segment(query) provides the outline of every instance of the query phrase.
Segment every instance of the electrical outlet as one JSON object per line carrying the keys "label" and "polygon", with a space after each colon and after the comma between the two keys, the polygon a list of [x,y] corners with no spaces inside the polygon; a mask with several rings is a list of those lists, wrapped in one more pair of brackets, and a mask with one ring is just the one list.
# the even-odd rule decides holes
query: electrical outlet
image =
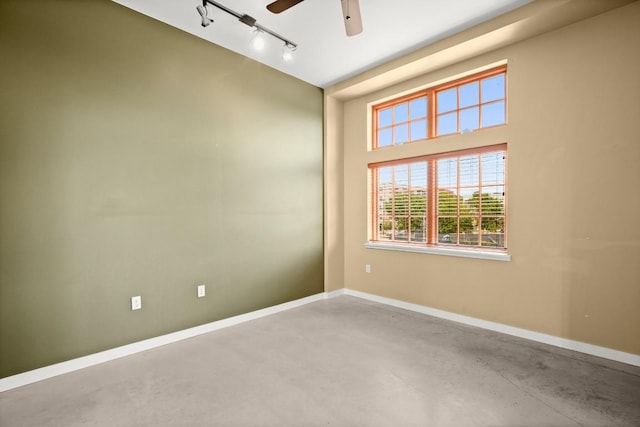
{"label": "electrical outlet", "polygon": [[205,285],[203,284],[197,286],[197,297],[200,298],[205,296]]}
{"label": "electrical outlet", "polygon": [[141,297],[142,296],[135,296],[131,298],[131,309],[134,310],[138,310],[142,308]]}
{"label": "electrical outlet", "polygon": [[371,266],[370,264],[366,264],[365,267],[365,272],[367,273],[371,273]]}

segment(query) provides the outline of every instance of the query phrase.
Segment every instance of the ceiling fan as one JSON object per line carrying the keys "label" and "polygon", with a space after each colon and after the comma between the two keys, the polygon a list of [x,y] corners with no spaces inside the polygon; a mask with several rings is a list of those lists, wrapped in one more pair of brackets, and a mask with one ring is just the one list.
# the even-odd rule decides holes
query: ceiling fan
{"label": "ceiling fan", "polygon": [[[353,36],[361,33],[363,29],[360,11],[359,0],[341,0],[342,5],[343,19],[347,36]],[[305,0],[277,0],[267,5],[267,9],[272,13],[277,14],[282,12]]]}

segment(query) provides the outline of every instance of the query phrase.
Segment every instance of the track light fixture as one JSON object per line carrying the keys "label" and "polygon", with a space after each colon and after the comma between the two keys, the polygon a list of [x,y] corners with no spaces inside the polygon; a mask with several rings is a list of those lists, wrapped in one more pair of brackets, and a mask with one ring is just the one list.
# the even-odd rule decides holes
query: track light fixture
{"label": "track light fixture", "polygon": [[297,46],[286,43],[283,47],[282,58],[282,59],[287,62],[292,60],[293,58],[293,54],[297,48]]}
{"label": "track light fixture", "polygon": [[251,39],[251,44],[254,49],[258,51],[260,51],[264,48],[265,44],[264,33],[263,31],[255,27],[254,32],[254,33]]}
{"label": "track light fixture", "polygon": [[201,17],[201,23],[202,27],[206,27],[212,23],[214,19],[209,18],[208,13],[208,9],[207,5],[203,3],[203,5],[198,5],[196,8]]}
{"label": "track light fixture", "polygon": [[254,33],[251,39],[251,44],[254,49],[259,50],[263,49],[265,45],[264,35],[268,34],[284,43],[282,59],[289,62],[292,59],[293,53],[297,48],[297,44],[272,31],[267,28],[260,25],[256,22],[256,19],[248,15],[238,13],[212,0],[202,0],[202,4],[196,7],[197,12],[200,14],[202,27],[207,27],[214,21],[210,16],[208,5],[211,5],[237,18],[241,22],[246,25],[254,28]]}

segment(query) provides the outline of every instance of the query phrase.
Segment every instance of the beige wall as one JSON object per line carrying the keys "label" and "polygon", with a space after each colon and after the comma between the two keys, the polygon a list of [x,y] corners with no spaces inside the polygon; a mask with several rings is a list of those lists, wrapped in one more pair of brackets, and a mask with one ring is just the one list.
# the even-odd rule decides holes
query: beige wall
{"label": "beige wall", "polygon": [[[336,262],[336,272],[329,266],[329,276],[348,288],[640,355],[640,138],[636,124],[640,115],[640,7],[639,1],[595,17],[464,60],[423,75],[345,100],[329,120],[328,128],[344,126],[343,136],[326,144],[344,156],[344,177],[338,172],[325,178],[330,184],[343,190],[344,211],[338,221],[328,222],[327,229],[344,229],[344,262]],[[508,251],[513,261],[505,262],[367,249],[362,245],[367,241],[367,162],[504,142],[509,145]],[[503,127],[368,153],[368,103],[501,61],[508,61],[509,124]],[[349,87],[343,83],[337,92],[348,93]],[[371,274],[364,273],[366,262],[372,266]],[[332,290],[337,284],[327,283],[324,288]]]}
{"label": "beige wall", "polygon": [[[323,112],[322,90],[106,0],[2,0],[0,10],[0,378],[9,375],[322,292],[323,288],[322,134]],[[131,312],[129,303],[133,295],[142,295],[143,310]],[[207,284],[207,297],[196,299],[196,284]]]}
{"label": "beige wall", "polygon": [[324,233],[324,243],[325,291],[330,292],[344,288],[344,223],[343,219],[344,205],[344,152],[338,144],[344,131],[342,117],[344,112],[342,102],[325,96],[324,113],[324,130],[325,134],[324,161],[324,186],[325,190],[324,211],[325,226]]}

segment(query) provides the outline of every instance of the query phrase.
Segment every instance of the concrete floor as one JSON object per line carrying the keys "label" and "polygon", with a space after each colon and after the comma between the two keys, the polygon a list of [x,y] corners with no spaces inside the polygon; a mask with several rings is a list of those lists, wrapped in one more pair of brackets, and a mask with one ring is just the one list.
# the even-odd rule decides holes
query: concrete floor
{"label": "concrete floor", "polygon": [[299,308],[16,389],[0,394],[0,426],[199,426],[212,425],[235,426],[583,426],[640,426],[640,368],[634,367],[409,312],[350,297],[343,296]]}

